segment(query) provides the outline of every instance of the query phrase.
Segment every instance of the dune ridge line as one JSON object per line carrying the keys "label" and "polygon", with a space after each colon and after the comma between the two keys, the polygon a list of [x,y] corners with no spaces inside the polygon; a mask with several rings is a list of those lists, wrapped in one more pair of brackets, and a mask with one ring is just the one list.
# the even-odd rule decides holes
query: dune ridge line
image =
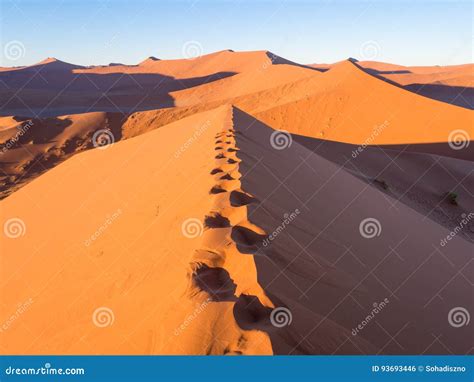
{"label": "dune ridge line", "polygon": [[[204,232],[201,245],[192,256],[188,275],[190,284],[187,293],[188,298],[209,301],[217,304],[227,301],[234,302],[233,312],[241,332],[237,343],[231,344],[224,350],[224,354],[244,354],[251,348],[263,345],[266,349],[265,353],[272,354],[270,340],[267,334],[257,330],[242,330],[241,325],[247,327],[249,317],[255,318],[254,312],[250,311],[262,305],[270,310],[275,307],[258,283],[255,263],[252,255],[241,252],[240,248],[248,248],[251,253],[258,251],[257,246],[266,236],[265,231],[249,222],[247,212],[247,205],[257,200],[241,188],[239,165],[241,160],[237,155],[239,149],[236,145],[234,123],[234,109],[231,105],[228,111],[222,131],[215,135],[216,167],[209,172],[215,178],[215,184],[209,192],[214,201],[211,211],[204,218]],[[257,317],[258,322],[266,319],[262,317]],[[260,302],[253,306],[256,298]],[[218,338],[217,334],[212,336]]]}

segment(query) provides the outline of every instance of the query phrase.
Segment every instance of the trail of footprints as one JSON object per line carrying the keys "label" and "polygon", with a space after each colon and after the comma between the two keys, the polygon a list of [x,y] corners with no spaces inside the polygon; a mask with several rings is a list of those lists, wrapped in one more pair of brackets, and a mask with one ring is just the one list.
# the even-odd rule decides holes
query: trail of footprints
{"label": "trail of footprints", "polygon": [[[239,150],[236,146],[235,131],[233,127],[233,117],[231,112],[230,117],[226,122],[223,130],[215,136],[215,157],[216,167],[209,172],[215,178],[215,184],[209,191],[214,199],[213,207],[204,220],[204,230],[202,244],[200,248],[196,250],[191,260],[190,280],[192,286],[189,292],[190,298],[204,291],[212,301],[237,301],[236,291],[237,287],[227,270],[223,268],[228,256],[244,256],[256,253],[266,235],[264,231],[247,220],[247,205],[257,202],[254,197],[241,189],[239,166],[241,160],[236,156]],[[234,348],[233,353],[242,353]],[[254,284],[258,284],[257,279]]]}

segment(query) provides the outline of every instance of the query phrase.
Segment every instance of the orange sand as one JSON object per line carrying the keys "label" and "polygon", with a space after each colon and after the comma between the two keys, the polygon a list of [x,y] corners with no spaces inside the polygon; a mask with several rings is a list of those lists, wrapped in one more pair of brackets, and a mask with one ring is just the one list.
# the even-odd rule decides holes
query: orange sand
{"label": "orange sand", "polygon": [[[383,63],[346,61],[314,68],[294,63],[265,51],[251,52],[222,51],[191,60],[160,60],[152,57],[136,65],[114,65],[83,68],[51,58],[28,68],[0,69],[0,77],[13,87],[1,95],[17,90],[25,77],[40,71],[51,83],[47,86],[35,77],[19,94],[32,109],[27,111],[15,97],[1,105],[0,142],[5,149],[0,157],[0,223],[20,218],[18,238],[0,234],[1,263],[0,346],[1,354],[367,354],[466,353],[473,349],[467,327],[453,330],[445,318],[454,305],[473,309],[468,277],[472,262],[472,226],[466,226],[445,245],[440,244],[474,208],[473,180],[474,144],[455,151],[447,143],[454,128],[473,138],[473,114],[469,108],[420,95],[402,86],[421,84],[471,87],[472,66],[407,68]],[[354,336],[353,330],[384,298],[390,302],[361,332]],[[360,223],[370,217],[381,225],[377,236],[368,240],[360,234]],[[113,145],[95,148],[94,135],[105,131]],[[273,315],[283,308],[292,320],[276,326]],[[78,78],[70,90],[58,91],[73,75]],[[446,198],[449,191],[457,194],[455,203]],[[432,342],[434,332],[443,342]]]}

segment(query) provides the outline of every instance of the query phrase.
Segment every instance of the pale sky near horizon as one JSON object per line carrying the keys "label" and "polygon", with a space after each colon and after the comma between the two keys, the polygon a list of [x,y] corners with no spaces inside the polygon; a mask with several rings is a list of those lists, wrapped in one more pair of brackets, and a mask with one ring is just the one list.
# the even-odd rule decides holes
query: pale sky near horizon
{"label": "pale sky near horizon", "polygon": [[116,63],[135,64],[152,55],[162,59],[183,58],[183,50],[196,48],[204,54],[224,49],[243,50],[269,50],[278,55],[300,63],[330,63],[351,57],[409,65],[449,65],[473,62],[473,6],[471,1],[385,0],[292,0],[183,0],[179,1],[135,0],[0,0],[1,44],[1,66],[17,66],[33,64],[47,57],[55,57],[64,61],[84,65]]}

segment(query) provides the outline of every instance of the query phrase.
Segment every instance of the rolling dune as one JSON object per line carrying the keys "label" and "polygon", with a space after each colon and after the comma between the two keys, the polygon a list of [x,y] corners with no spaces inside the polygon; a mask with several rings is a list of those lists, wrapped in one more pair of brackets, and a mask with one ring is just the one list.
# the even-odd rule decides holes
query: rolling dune
{"label": "rolling dune", "polygon": [[473,352],[469,327],[456,328],[446,320],[454,306],[473,311],[472,296],[474,177],[473,113],[469,108],[418,94],[408,87],[414,84],[470,87],[471,66],[440,68],[408,68],[384,63],[348,61],[313,67],[297,64],[266,51],[246,52],[221,51],[190,60],[161,60],[151,56],[139,64],[80,67],[51,58],[31,67],[2,69],[0,76],[10,88],[2,90],[0,137],[0,216],[5,234],[0,236],[1,259],[0,350],[3,354],[189,354],[193,355],[354,354],[464,354]]}

